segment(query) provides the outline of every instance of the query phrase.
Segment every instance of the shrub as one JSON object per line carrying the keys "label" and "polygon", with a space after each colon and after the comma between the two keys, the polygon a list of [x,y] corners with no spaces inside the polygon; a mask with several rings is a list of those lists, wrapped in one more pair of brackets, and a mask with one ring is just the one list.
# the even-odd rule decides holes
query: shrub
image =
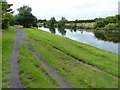
{"label": "shrub", "polygon": [[117,30],[118,28],[118,23],[111,23],[107,24],[104,28],[106,30]]}

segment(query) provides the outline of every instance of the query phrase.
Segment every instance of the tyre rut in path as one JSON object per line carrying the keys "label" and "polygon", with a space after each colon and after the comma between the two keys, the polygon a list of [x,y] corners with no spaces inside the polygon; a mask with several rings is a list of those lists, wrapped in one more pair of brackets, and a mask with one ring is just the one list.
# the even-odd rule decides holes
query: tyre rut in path
{"label": "tyre rut in path", "polygon": [[10,71],[11,69],[10,78],[10,83],[9,81],[10,85],[10,88],[24,88],[23,84],[21,82],[19,74],[19,68],[18,70],[19,66],[18,63],[19,49],[18,48],[20,43],[22,43],[22,39],[21,41],[22,38],[26,38],[23,33],[22,29],[21,29],[17,27],[16,27],[13,29],[17,32],[16,33],[14,40],[14,46],[12,54],[11,66]]}
{"label": "tyre rut in path", "polygon": [[39,59],[44,68],[48,71],[51,76],[57,81],[60,86],[60,88],[73,88],[67,83],[66,82],[62,76],[58,75],[54,69],[49,65],[48,65],[42,57],[30,47],[26,44],[26,46],[33,55],[38,59]]}

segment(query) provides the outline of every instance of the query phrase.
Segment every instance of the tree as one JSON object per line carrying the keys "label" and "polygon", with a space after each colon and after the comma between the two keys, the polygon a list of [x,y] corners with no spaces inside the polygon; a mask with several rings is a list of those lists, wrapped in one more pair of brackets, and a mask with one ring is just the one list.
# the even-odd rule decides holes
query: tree
{"label": "tree", "polygon": [[78,23],[80,21],[77,19],[76,18],[75,23]]}
{"label": "tree", "polygon": [[11,8],[10,7],[14,4],[8,4],[8,3],[4,1],[5,2],[1,1],[0,4],[2,4],[2,29],[8,29],[10,25],[10,22],[13,16],[13,14],[12,16],[13,12]]}
{"label": "tree", "polygon": [[19,12],[16,16],[17,17],[15,17],[17,22],[15,23],[22,25],[24,25],[22,26],[26,28],[33,27],[37,27],[37,23],[36,25],[37,21],[37,18],[31,13],[32,9],[28,6],[25,6],[21,7],[17,9]]}
{"label": "tree", "polygon": [[64,28],[65,27],[65,23],[67,23],[67,19],[64,17],[63,16],[59,22],[58,20],[58,27],[60,28]]}
{"label": "tree", "polygon": [[53,16],[49,21],[49,27],[54,27],[54,24],[57,22]]}

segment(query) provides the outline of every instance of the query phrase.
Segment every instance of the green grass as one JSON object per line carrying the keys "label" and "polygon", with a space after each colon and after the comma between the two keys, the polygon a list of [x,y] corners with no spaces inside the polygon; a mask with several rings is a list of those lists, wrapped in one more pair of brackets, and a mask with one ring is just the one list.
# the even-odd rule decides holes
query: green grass
{"label": "green grass", "polygon": [[[30,46],[42,56],[46,61],[46,62],[50,64],[50,66],[54,68],[60,75],[64,77],[66,81],[72,85],[73,87],[82,88],[117,88],[118,86],[118,79],[112,76],[111,76],[104,72],[102,72],[99,70],[97,70],[86,65],[74,59],[62,52],[52,47],[53,46],[54,46],[60,49],[65,52],[70,54],[87,62],[105,70],[114,75],[117,75],[118,71],[117,70],[117,55],[114,54],[103,50],[98,49],[94,47],[77,42],[69,39],[43,31],[42,31],[35,29],[25,29],[24,31],[26,35],[38,41],[28,40],[26,40],[30,42]],[[113,71],[116,70],[116,72]]]}
{"label": "green grass", "polygon": [[12,52],[14,44],[14,39],[15,31],[12,31],[15,29],[12,27],[11,26],[9,30],[3,30],[2,35],[2,87],[4,88],[8,88],[9,86],[8,87],[8,83],[10,76],[9,78],[10,68],[10,64]]}
{"label": "green grass", "polygon": [[113,75],[118,76],[118,55],[112,53],[96,48],[89,45],[84,44],[67,38],[60,36],[49,33],[41,30],[35,29],[25,29],[24,31],[27,36],[36,40],[45,42],[47,44],[51,46],[57,47],[58,48],[64,52],[69,54],[86,62],[90,64],[100,68],[101,69],[102,69],[107,72]]}
{"label": "green grass", "polygon": [[60,51],[53,48],[49,45],[41,41],[37,41],[27,40],[30,42],[30,46],[42,56],[50,66],[54,68],[57,72],[58,73],[63,77],[65,78],[65,79],[72,87],[77,88],[114,88],[118,87],[118,81],[117,81],[118,79],[111,76],[105,73],[90,67],[76,60],[75,60],[72,58],[61,52]]}
{"label": "green grass", "polygon": [[23,26],[21,25],[15,25],[15,27],[18,27],[23,28]]}
{"label": "green grass", "polygon": [[28,52],[27,46],[26,48],[24,44],[21,44],[19,48],[20,52],[19,61],[20,76],[22,80],[22,82],[25,86],[27,88],[57,88],[58,86],[57,82],[53,79],[41,64],[39,60],[34,56],[32,54],[29,50]]}

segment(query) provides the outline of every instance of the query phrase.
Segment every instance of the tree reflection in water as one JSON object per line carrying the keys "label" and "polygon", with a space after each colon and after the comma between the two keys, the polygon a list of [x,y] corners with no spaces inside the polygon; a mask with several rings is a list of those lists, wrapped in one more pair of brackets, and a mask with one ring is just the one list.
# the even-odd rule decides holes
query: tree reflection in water
{"label": "tree reflection in water", "polygon": [[78,30],[75,28],[73,29],[69,29],[71,33],[72,32],[76,32]]}
{"label": "tree reflection in water", "polygon": [[58,28],[58,30],[62,35],[63,36],[67,35],[66,34],[66,32],[65,28],[61,27],[62,28]]}
{"label": "tree reflection in water", "polygon": [[55,34],[56,32],[54,27],[49,27],[50,32]]}
{"label": "tree reflection in water", "polygon": [[[97,39],[111,42],[116,43],[120,43],[120,39],[119,35],[120,37],[120,32],[116,32],[102,31],[95,31],[93,32],[95,37],[96,39],[97,37]],[[62,36],[65,36],[67,32],[66,31],[64,27],[60,27],[58,28],[59,34],[60,32]],[[53,27],[49,27],[50,32],[55,34],[56,32],[55,28]],[[69,30],[71,32],[77,32],[78,30],[74,28],[75,29],[66,29]],[[83,34],[83,31],[91,32],[92,31],[84,30],[80,30],[81,34]]]}
{"label": "tree reflection in water", "polygon": [[120,32],[115,32],[101,31],[94,31],[94,36],[98,39],[106,41],[108,41],[116,43],[120,43],[120,38],[119,40]]}

